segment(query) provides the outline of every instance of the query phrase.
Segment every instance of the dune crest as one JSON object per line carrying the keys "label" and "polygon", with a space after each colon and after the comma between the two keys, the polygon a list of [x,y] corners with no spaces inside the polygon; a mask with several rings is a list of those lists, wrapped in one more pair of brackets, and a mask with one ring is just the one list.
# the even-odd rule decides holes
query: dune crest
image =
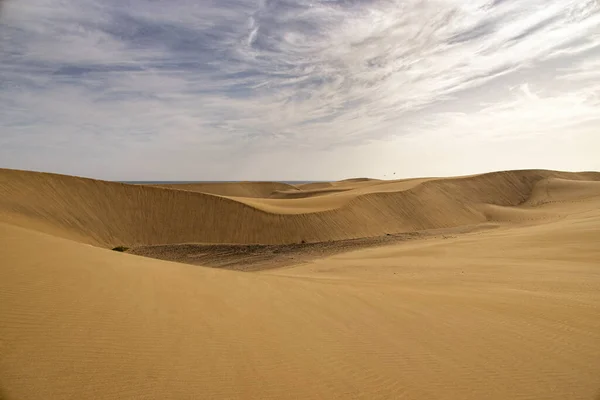
{"label": "dune crest", "polygon": [[194,183],[172,184],[158,184],[150,186],[171,189],[176,189],[225,196],[255,198],[262,198],[271,196],[273,193],[281,191],[289,191],[294,192],[300,190],[293,185],[277,182],[216,182],[214,183]]}

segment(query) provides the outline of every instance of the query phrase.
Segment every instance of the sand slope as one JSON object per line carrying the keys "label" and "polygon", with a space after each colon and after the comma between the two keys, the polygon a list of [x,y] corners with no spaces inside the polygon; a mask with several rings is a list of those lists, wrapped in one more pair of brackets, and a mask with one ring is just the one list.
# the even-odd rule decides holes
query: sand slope
{"label": "sand slope", "polygon": [[353,189],[323,196],[289,199],[230,197],[189,191],[124,184],[50,174],[0,169],[0,221],[99,246],[168,244],[196,242],[207,243],[242,243],[281,244],[349,239],[428,229],[443,228],[485,222],[489,219],[486,206],[514,206],[526,203],[537,184],[549,178],[576,180],[600,180],[599,173],[563,173],[548,171],[513,171],[450,179],[428,179],[390,182],[382,181],[346,181],[341,184]]}
{"label": "sand slope", "polygon": [[226,196],[257,198],[270,197],[273,193],[280,191],[286,191],[295,192],[300,190],[293,185],[276,182],[217,182],[215,183],[198,183],[176,184],[166,184],[150,185],[156,187],[184,190]]}
{"label": "sand slope", "polygon": [[[413,208],[400,214],[404,225],[459,222],[503,209],[505,222],[496,229],[351,252],[291,268],[253,274],[217,270],[121,254],[69,240],[63,236],[102,243],[109,235],[141,235],[144,228],[152,231],[146,239],[176,237],[161,214],[148,214],[136,221],[136,207],[170,207],[168,215],[182,215],[180,222],[198,205],[215,204],[213,210],[225,205],[260,215],[269,215],[235,201],[180,191],[146,188],[52,176],[2,171],[0,187],[2,218],[18,224],[0,223],[0,394],[7,399],[174,399],[197,398],[230,399],[503,399],[534,400],[594,399],[600,392],[600,193],[597,182],[571,181],[585,176],[542,172],[498,174],[426,183],[405,192],[368,195],[352,200],[346,212],[363,212],[376,221],[378,212],[409,204]],[[524,223],[509,219],[511,214],[541,213],[549,218]],[[158,224],[132,229],[126,224],[156,216]],[[122,202],[112,216],[109,200]],[[55,228],[62,238],[33,230],[48,232]],[[420,207],[425,207],[429,216],[417,216]],[[161,223],[168,233],[161,237]],[[86,232],[92,226],[101,233]],[[239,229],[253,229],[239,223]]]}

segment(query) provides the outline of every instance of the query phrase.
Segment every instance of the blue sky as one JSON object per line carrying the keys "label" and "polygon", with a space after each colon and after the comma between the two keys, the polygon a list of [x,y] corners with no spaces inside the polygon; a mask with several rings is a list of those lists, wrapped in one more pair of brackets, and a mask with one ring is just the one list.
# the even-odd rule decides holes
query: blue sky
{"label": "blue sky", "polygon": [[600,8],[599,0],[251,0],[127,0],[5,0],[0,3],[0,167],[39,170],[118,180],[338,179],[362,175],[378,178],[467,174],[501,169],[538,168],[573,170],[600,170]]}

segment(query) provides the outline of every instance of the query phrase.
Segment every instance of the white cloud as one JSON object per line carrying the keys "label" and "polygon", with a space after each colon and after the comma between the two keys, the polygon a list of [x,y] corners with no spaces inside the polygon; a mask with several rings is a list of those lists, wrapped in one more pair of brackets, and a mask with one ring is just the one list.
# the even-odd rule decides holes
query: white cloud
{"label": "white cloud", "polygon": [[[101,145],[117,141],[123,148],[151,154],[165,150],[183,156],[223,154],[268,149],[272,153],[294,147],[317,151],[343,145],[357,145],[396,135],[449,135],[500,138],[549,134],[591,123],[600,112],[597,94],[600,65],[591,55],[600,49],[600,3],[596,0],[467,0],[385,0],[367,1],[249,0],[148,2],[136,0],[124,4],[115,0],[35,0],[8,2],[0,19],[0,147],[0,159],[9,152],[39,152],[54,169],[68,154],[77,160],[82,148],[99,148],[86,152],[126,158],[126,153]],[[523,82],[515,98],[507,99],[490,90],[483,105],[464,94],[471,90],[502,86],[503,80],[523,70],[548,73],[548,60],[578,63],[550,74],[553,79],[574,83],[548,95],[552,82]],[[67,142],[56,156],[38,149]],[[458,105],[453,113],[438,111],[439,106],[451,101]],[[410,117],[416,113],[426,116],[425,123]]]}
{"label": "white cloud", "polygon": [[542,137],[540,142],[543,146],[543,137],[558,134],[568,136],[582,127],[589,128],[591,123],[600,126],[600,81],[594,85],[569,92],[564,92],[558,95],[540,95],[526,83],[515,89],[513,97],[484,107],[475,112],[468,113],[452,112],[438,114],[414,131],[413,135],[433,138],[437,136],[474,137],[507,140],[537,136]]}
{"label": "white cloud", "polygon": [[583,81],[600,82],[600,55],[595,58],[586,59],[579,63],[575,66],[564,70],[565,74],[560,77],[563,79],[577,81]]}

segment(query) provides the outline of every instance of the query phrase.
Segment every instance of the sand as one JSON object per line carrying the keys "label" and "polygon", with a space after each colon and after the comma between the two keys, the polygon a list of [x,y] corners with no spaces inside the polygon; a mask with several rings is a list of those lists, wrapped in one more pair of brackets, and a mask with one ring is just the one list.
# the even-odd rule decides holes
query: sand
{"label": "sand", "polygon": [[[202,191],[198,188],[157,188],[22,171],[0,170],[0,399],[162,399],[167,398],[266,399],[597,399],[600,391],[600,173],[568,173],[549,171],[510,171],[468,177],[390,181],[357,180],[291,188],[269,183]],[[215,249],[235,255],[225,267],[247,262],[255,273],[208,267],[192,259],[200,245],[207,266],[222,257]],[[158,245],[166,247],[161,260],[108,250],[118,244],[144,250]],[[259,263],[242,251],[230,250],[236,246],[259,253]],[[282,261],[280,254],[288,250],[299,259]],[[307,196],[285,197],[282,193],[308,192]],[[176,253],[187,264],[168,261]]]}
{"label": "sand", "polygon": [[275,182],[217,182],[213,183],[195,183],[173,184],[159,184],[150,186],[172,189],[176,189],[225,196],[230,196],[252,198],[259,198],[268,197],[274,193],[279,191],[290,192],[296,192],[300,190],[296,187],[290,184]]}

